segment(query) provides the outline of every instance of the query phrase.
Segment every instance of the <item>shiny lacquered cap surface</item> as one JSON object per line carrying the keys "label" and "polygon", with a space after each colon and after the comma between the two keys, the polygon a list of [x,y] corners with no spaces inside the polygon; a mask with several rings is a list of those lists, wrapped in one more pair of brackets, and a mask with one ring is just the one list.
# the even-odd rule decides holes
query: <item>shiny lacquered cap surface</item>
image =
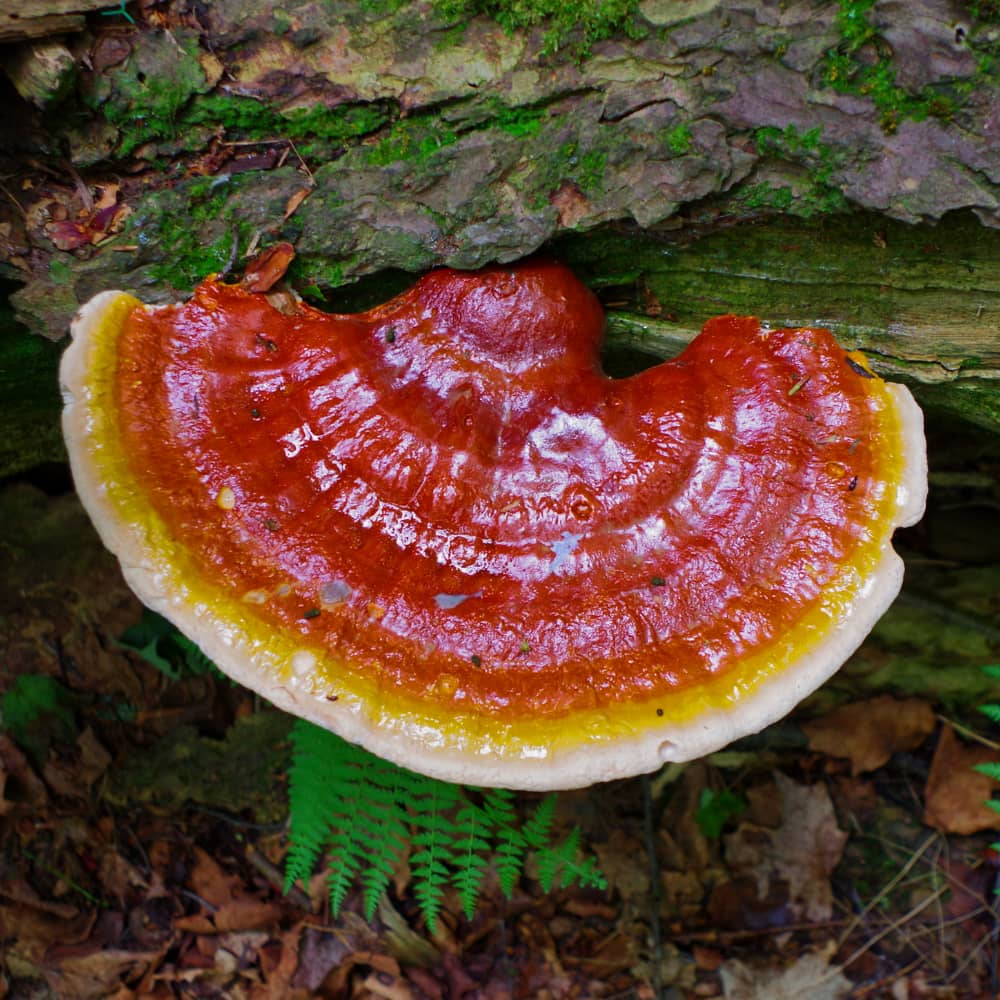
{"label": "shiny lacquered cap surface", "polygon": [[897,594],[902,572],[890,536],[922,513],[926,475],[920,412],[904,388],[885,384],[823,329],[765,330],[755,318],[715,318],[679,358],[626,379],[612,381],[598,367],[604,315],[594,296],[559,263],[534,261],[472,273],[435,270],[398,298],[363,314],[335,315],[209,280],[183,305],[153,309],[122,293],[104,293],[83,309],[63,366],[66,434],[80,495],[139,596],[174,622],[228,673],[280,705],[408,767],[450,780],[528,788],[568,787],[655,769],[661,762],[703,755],[778,718],[838,668]]}

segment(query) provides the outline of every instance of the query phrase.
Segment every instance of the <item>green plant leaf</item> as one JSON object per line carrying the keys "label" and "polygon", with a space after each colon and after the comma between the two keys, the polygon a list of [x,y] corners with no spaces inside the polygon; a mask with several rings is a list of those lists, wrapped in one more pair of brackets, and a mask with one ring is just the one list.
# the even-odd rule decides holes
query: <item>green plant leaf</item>
{"label": "green plant leaf", "polygon": [[550,833],[555,811],[556,797],[553,793],[545,797],[537,806],[534,813],[524,824],[521,832],[527,846],[538,850],[548,846],[550,839]]}
{"label": "green plant leaf", "polygon": [[168,620],[144,607],[140,622],[126,629],[117,640],[117,645],[133,652],[146,662],[162,672],[171,680],[178,680],[181,675],[181,670],[161,649],[161,643],[167,644],[171,638],[179,634]]}
{"label": "green plant leaf", "polygon": [[456,838],[452,847],[455,866],[454,884],[458,890],[464,913],[471,920],[475,912],[479,891],[488,862],[487,856],[490,850],[488,836],[492,825],[489,814],[484,807],[468,800],[457,811],[455,829]]}
{"label": "green plant leaf", "polygon": [[518,826],[518,818],[514,803],[514,793],[506,789],[487,789],[484,794],[484,808],[488,815],[495,830],[495,864],[502,892],[507,899],[511,898],[522,870],[526,848],[525,838]]}
{"label": "green plant leaf", "polygon": [[979,764],[973,765],[973,770],[986,775],[994,780],[1000,781],[1000,762],[986,762]]}
{"label": "green plant leaf", "polygon": [[515,793],[505,789],[475,789],[437,781],[390,764],[300,719],[292,729],[293,755],[289,778],[290,844],[286,860],[286,890],[298,879],[309,879],[321,854],[326,853],[331,907],[336,914],[356,881],[361,883],[366,914],[371,918],[399,860],[407,855],[413,881],[411,888],[429,928],[435,928],[448,887],[455,889],[467,918],[474,914],[482,882],[491,863],[495,866],[503,894],[511,898],[530,850],[537,854],[543,887],[573,884],[603,888],[606,884],[593,858],[581,858],[579,830],[554,845],[551,835],[557,796],[543,798],[524,823],[519,818]]}
{"label": "green plant leaf", "polygon": [[388,886],[396,863],[406,851],[409,836],[407,806],[407,771],[372,756],[373,765],[364,771],[369,785],[359,793],[368,801],[367,815],[370,820],[357,831],[366,848],[366,866],[361,874],[366,916],[371,921],[379,903]]}
{"label": "green plant leaf", "polygon": [[171,680],[178,680],[185,676],[196,676],[210,673],[221,679],[228,679],[194,642],[181,633],[167,619],[145,607],[140,622],[126,629],[118,638],[117,645],[131,651],[163,673]]}
{"label": "green plant leaf", "polygon": [[0,702],[0,719],[2,726],[16,742],[36,756],[41,756],[50,738],[72,738],[75,732],[75,721],[73,711],[74,696],[56,679],[48,676],[26,674],[17,677]]}
{"label": "green plant leaf", "polygon": [[1000,725],[1000,704],[991,704],[980,705],[978,709],[995,723]]}
{"label": "green plant leaf", "polygon": [[183,655],[183,665],[188,674],[197,676],[210,673],[220,679],[230,680],[196,644],[181,633],[176,632],[172,639]]}
{"label": "green plant leaf", "polygon": [[329,779],[331,772],[337,770],[336,759],[344,743],[326,731],[316,726],[296,724],[291,733],[293,752],[292,763],[289,773],[289,846],[285,861],[285,892],[299,879],[307,882],[320,855],[326,846],[333,818]]}
{"label": "green plant leaf", "polygon": [[706,788],[701,791],[698,809],[695,816],[696,821],[703,834],[710,840],[718,839],[727,822],[731,819],[742,814],[747,807],[747,802],[741,797],[726,789],[719,791]]}
{"label": "green plant leaf", "polygon": [[[1000,762],[986,762],[972,766],[974,770],[985,775],[996,781],[1000,781]],[[980,706],[980,710],[995,723],[1000,725],[1000,704],[991,703]],[[982,670],[989,678],[1000,680],[1000,664],[990,664],[982,666]],[[984,803],[995,812],[1000,813],[1000,799],[989,799]],[[994,850],[1000,850],[1000,843],[991,845]],[[1000,889],[996,889],[997,893],[1000,893]]]}
{"label": "green plant leaf", "polygon": [[430,929],[434,930],[452,865],[456,826],[450,815],[459,802],[460,794],[458,786],[424,778],[422,793],[414,803],[411,812],[411,821],[416,831],[412,837],[412,844],[417,849],[410,855],[410,865],[413,878],[413,890]]}

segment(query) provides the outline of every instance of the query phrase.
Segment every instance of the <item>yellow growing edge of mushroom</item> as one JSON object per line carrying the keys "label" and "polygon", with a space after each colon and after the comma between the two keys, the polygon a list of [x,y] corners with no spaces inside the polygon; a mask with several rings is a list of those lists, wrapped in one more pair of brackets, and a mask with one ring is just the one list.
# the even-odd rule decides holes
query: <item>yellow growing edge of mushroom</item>
{"label": "yellow growing edge of mushroom", "polygon": [[[902,580],[902,563],[890,545],[895,526],[915,523],[922,513],[927,482],[921,413],[906,389],[871,377],[863,385],[874,402],[886,479],[870,541],[845,563],[838,581],[778,642],[707,682],[657,699],[660,717],[649,702],[614,706],[613,716],[594,708],[557,718],[504,721],[454,713],[385,688],[303,639],[275,635],[244,600],[220,595],[146,500],[124,453],[113,406],[118,340],[128,315],[143,304],[123,292],[104,292],[84,306],[74,325],[74,340],[64,356],[61,375],[66,404],[63,420],[77,490],[108,548],[119,557],[127,581],[145,603],[192,637],[223,671],[281,707],[330,729],[401,765],[446,780],[538,790],[575,787],[654,769],[665,761],[694,759],[776,721],[830,676],[854,650],[894,598]],[[206,509],[219,518],[226,515],[216,497],[206,494]],[[849,355],[863,365],[862,354]]]}

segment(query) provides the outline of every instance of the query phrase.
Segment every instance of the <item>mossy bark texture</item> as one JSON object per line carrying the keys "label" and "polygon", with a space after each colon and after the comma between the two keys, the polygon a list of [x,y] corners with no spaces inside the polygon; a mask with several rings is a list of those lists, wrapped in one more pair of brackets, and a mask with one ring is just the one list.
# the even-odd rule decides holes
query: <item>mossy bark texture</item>
{"label": "mossy bark texture", "polygon": [[998,323],[1000,312],[1000,24],[995,4],[937,0],[640,0],[595,34],[550,23],[515,27],[505,4],[463,0],[286,0],[221,0],[200,6],[173,0],[149,14],[90,15],[89,27],[66,42],[76,61],[72,84],[22,102],[11,92],[11,127],[1,141],[6,193],[0,203],[0,269],[20,286],[11,297],[18,320],[34,332],[60,340],[77,305],[103,288],[124,287],[153,302],[177,299],[201,278],[281,239],[298,250],[289,281],[316,302],[362,275],[510,261],[552,244],[609,295],[612,339],[661,357],[677,348],[713,312],[753,312],[771,321],[831,325],[847,343],[871,351],[884,371],[926,387],[925,398],[992,428],[1000,427]]}

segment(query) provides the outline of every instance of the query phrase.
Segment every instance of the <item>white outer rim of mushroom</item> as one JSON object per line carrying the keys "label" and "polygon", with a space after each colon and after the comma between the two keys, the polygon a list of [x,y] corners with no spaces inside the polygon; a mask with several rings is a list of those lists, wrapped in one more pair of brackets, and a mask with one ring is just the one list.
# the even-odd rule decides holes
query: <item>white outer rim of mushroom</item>
{"label": "white outer rim of mushroom", "polygon": [[[847,606],[841,621],[793,664],[761,682],[727,709],[713,711],[683,723],[664,722],[634,736],[553,751],[549,757],[528,759],[488,758],[460,749],[431,748],[418,735],[399,729],[388,732],[363,713],[286,684],[275,677],[273,660],[255,653],[250,643],[235,635],[232,624],[191,606],[169,591],[167,575],[143,546],[139,532],[119,519],[90,456],[89,437],[91,422],[87,391],[89,350],[105,313],[123,292],[101,292],[82,307],[72,325],[72,341],[61,360],[60,379],[64,398],[63,429],[77,492],[106,547],[119,558],[127,584],[147,606],[165,617],[196,643],[224,673],[289,712],[332,731],[401,766],[449,782],[539,791],[569,789],[653,771],[665,763],[689,761],[710,754],[739,738],[756,733],[788,714],[795,706],[827,680],[851,656],[897,596],[903,580],[903,563],[892,547],[892,530],[886,530],[879,562]],[[923,515],[927,488],[927,466],[922,413],[906,387],[887,382],[895,402],[903,465],[892,528],[914,525]]]}

